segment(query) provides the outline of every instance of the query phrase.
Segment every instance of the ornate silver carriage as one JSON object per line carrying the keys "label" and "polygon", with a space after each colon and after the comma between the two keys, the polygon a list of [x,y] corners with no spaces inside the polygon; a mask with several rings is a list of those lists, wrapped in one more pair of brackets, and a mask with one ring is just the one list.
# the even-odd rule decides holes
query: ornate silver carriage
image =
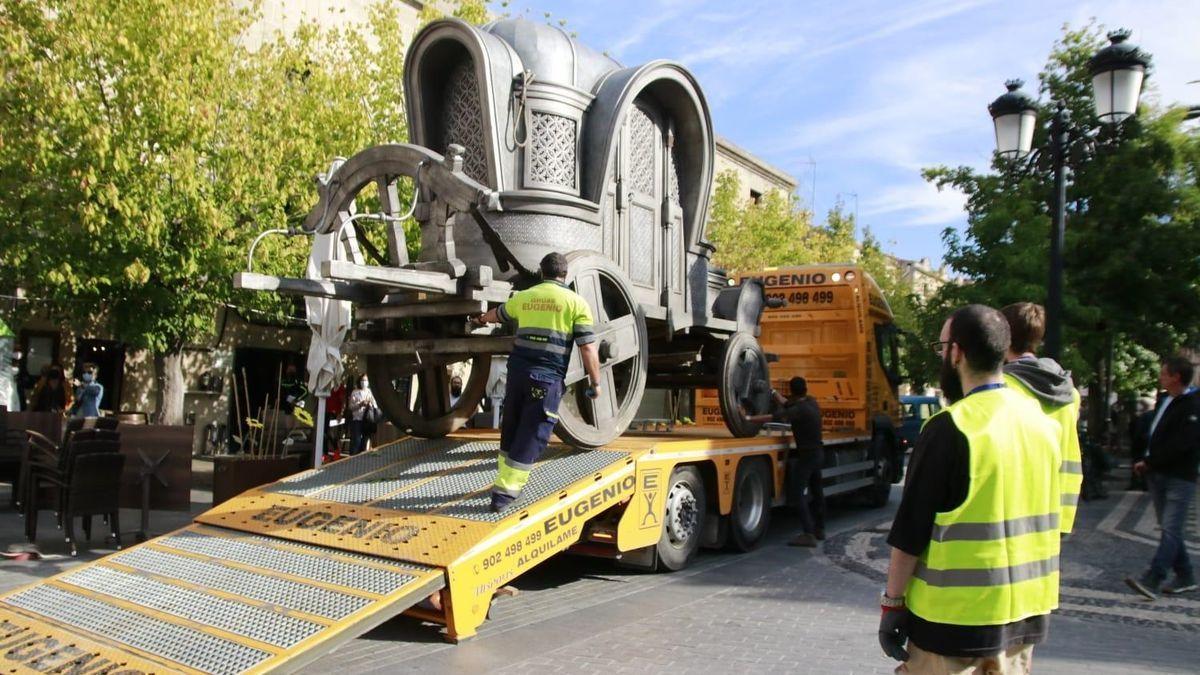
{"label": "ornate silver carriage", "polygon": [[[538,260],[553,250],[569,255],[569,284],[591,303],[597,322],[605,394],[593,401],[583,394],[585,375],[577,352],[569,372],[558,434],[564,441],[583,446],[600,446],[619,436],[632,422],[647,386],[669,388],[718,387],[727,425],[736,436],[756,433],[739,412],[765,409],[769,393],[766,359],[755,338],[765,297],[757,283],[734,287],[710,263],[713,248],[703,238],[714,165],[714,139],[709,109],[696,79],[681,65],[661,60],[629,68],[580,44],[558,28],[514,18],[476,27],[454,19],[432,22],[415,37],[408,54],[404,85],[412,143],[369,147],[317,179],[321,199],[302,226],[305,233],[339,233],[344,259],[324,262],[320,280],[285,279],[245,273],[236,280],[239,287],[345,299],[355,302],[353,335],[347,349],[363,355],[381,409],[395,425],[418,436],[442,436],[464,425],[484,396],[492,355],[509,352],[512,339],[501,329],[473,329],[465,319],[535,282]],[[421,240],[417,260],[409,260],[403,226],[406,215],[420,222]],[[369,218],[385,222],[386,247],[369,242],[361,225]],[[451,364],[470,364],[461,395],[450,392]],[[400,180],[412,180],[415,199],[407,209],[400,202]],[[361,212],[366,191],[375,210]]]}

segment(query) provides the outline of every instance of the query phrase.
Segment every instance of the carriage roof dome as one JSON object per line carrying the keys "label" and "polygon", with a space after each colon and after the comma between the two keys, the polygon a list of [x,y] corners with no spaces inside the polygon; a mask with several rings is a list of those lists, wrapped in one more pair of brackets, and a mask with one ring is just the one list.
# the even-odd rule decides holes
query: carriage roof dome
{"label": "carriage roof dome", "polygon": [[590,92],[606,74],[622,67],[617,61],[580,43],[559,27],[520,18],[510,18],[496,21],[486,25],[482,29],[504,41],[518,54],[525,69],[532,71],[537,81],[567,85]]}

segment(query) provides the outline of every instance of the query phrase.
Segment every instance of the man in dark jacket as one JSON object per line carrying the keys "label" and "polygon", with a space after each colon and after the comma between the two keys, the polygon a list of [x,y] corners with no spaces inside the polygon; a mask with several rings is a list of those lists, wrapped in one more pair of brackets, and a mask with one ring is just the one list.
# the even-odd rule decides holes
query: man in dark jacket
{"label": "man in dark jacket", "polygon": [[788,478],[789,502],[797,509],[804,531],[788,543],[792,546],[815,547],[818,540],[825,539],[825,512],[822,471],[824,461],[821,412],[817,401],[808,395],[806,380],[802,377],[792,377],[789,383],[791,397],[786,399],[777,392],[771,392],[778,410],[772,414],[747,417],[750,422],[762,424],[767,422],[786,423],[790,425],[796,447],[793,456],[789,458]]}
{"label": "man in dark jacket", "polygon": [[[1173,594],[1195,591],[1197,587],[1195,574],[1189,558],[1184,540],[1185,527],[1195,493],[1200,457],[1200,393],[1192,385],[1194,366],[1187,357],[1174,356],[1164,360],[1159,377],[1160,385],[1167,393],[1160,400],[1150,427],[1146,458],[1134,465],[1135,472],[1145,474],[1161,529],[1160,542],[1148,570],[1138,578],[1128,577],[1126,582],[1132,589],[1151,600],[1155,599],[1158,592]],[[1169,569],[1173,569],[1176,578],[1169,586],[1163,587]]]}

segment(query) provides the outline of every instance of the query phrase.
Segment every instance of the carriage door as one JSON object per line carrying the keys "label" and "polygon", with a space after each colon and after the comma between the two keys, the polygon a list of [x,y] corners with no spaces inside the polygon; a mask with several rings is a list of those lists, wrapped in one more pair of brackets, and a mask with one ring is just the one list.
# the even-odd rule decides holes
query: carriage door
{"label": "carriage door", "polygon": [[662,253],[663,239],[661,233],[664,173],[661,168],[665,138],[656,114],[636,103],[629,111],[623,133],[625,189],[628,196],[627,235],[624,242],[625,264],[638,301],[644,305],[657,306],[661,304]]}

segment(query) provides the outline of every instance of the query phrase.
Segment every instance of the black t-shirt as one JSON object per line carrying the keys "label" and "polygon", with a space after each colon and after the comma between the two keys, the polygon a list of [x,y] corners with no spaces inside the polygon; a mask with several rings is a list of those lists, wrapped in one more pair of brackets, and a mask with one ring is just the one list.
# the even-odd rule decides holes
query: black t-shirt
{"label": "black t-shirt", "polygon": [[[970,451],[967,438],[957,427],[949,413],[934,415],[926,424],[919,437],[906,474],[904,492],[888,538],[889,545],[917,557],[925,551],[930,542],[936,514],[958,508],[966,498],[969,489]],[[980,626],[961,626],[927,621],[911,613],[910,639],[924,650],[947,656],[974,657],[1006,650],[1011,647],[1042,642],[1048,633],[1048,615],[1041,615],[1002,625]]]}
{"label": "black t-shirt", "polygon": [[822,448],[822,426],[820,409],[815,399],[808,396],[790,401],[773,414],[773,422],[790,423],[797,450],[814,450]]}

